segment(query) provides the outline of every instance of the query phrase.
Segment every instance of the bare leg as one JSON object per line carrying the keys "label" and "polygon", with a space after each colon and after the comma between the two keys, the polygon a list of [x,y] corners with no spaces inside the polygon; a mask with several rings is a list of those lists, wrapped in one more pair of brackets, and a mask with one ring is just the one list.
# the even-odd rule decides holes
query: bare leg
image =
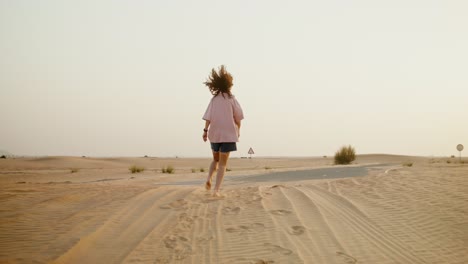
{"label": "bare leg", "polygon": [[213,196],[219,196],[219,190],[223,180],[226,169],[227,162],[229,157],[230,152],[225,152],[227,153],[220,153],[219,158],[219,165],[217,173],[216,183]]}
{"label": "bare leg", "polygon": [[218,163],[219,159],[219,152],[213,152],[213,160],[210,165],[208,175],[207,180],[205,184],[206,191],[211,189],[211,185],[212,177],[217,168]]}

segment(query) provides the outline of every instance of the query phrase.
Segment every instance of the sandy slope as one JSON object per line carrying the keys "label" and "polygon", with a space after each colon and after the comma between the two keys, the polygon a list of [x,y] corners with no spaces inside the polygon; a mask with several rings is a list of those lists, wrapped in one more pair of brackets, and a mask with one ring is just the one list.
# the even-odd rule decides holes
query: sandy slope
{"label": "sandy slope", "polygon": [[[364,156],[359,163],[394,162],[394,167],[371,170],[368,176],[342,179],[311,180],[298,182],[276,183],[245,182],[237,185],[226,183],[223,198],[213,198],[201,186],[185,185],[159,185],[173,181],[203,179],[205,173],[186,173],[190,168],[203,166],[207,159],[179,159],[176,166],[181,172],[170,176],[148,171],[140,175],[129,174],[126,168],[137,161],[155,167],[174,160],[165,160],[155,165],[149,161],[139,159],[97,160],[83,162],[78,158],[55,158],[43,161],[16,160],[13,165],[0,162],[0,249],[0,263],[328,263],[468,263],[468,165],[449,164],[421,158],[384,156]],[[265,172],[264,166],[271,166],[276,171],[327,166],[322,159],[267,159],[252,161],[238,159],[231,164],[231,175]],[[415,161],[414,167],[402,167],[401,162],[409,160]],[[72,175],[66,169],[71,166],[84,168]]]}

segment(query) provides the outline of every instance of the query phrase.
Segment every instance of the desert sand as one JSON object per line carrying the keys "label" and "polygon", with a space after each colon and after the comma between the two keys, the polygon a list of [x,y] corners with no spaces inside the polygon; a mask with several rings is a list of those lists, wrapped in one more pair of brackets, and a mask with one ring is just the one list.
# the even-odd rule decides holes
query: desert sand
{"label": "desert sand", "polygon": [[[206,174],[209,158],[109,158],[59,157],[0,159],[0,263],[290,263],[468,263],[468,164],[457,163],[456,159],[382,155],[362,155],[350,166],[334,166],[332,158],[273,158],[231,159],[222,190],[223,198],[215,198],[202,187]],[[128,168],[133,165],[144,167],[145,172],[132,174]],[[163,174],[160,168],[171,165],[175,170],[174,174]]]}

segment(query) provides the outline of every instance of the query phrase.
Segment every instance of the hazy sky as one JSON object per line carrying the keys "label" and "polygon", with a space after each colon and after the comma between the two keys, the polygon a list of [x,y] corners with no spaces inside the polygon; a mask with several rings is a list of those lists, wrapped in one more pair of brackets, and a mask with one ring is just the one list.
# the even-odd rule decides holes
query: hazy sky
{"label": "hazy sky", "polygon": [[468,145],[468,1],[431,0],[353,1],[303,1],[205,0],[191,1],[157,0],[140,1],[62,0],[0,0],[0,149],[19,155],[154,156],[175,156],[186,157],[211,155],[209,144],[202,141],[203,116],[211,95],[203,83],[212,68],[224,64],[234,77],[233,92],[243,107],[245,115],[238,150],[233,156],[246,156],[250,146],[261,156],[311,156],[332,155],[343,144],[352,144],[358,153],[382,153],[420,155],[458,155],[456,144]]}

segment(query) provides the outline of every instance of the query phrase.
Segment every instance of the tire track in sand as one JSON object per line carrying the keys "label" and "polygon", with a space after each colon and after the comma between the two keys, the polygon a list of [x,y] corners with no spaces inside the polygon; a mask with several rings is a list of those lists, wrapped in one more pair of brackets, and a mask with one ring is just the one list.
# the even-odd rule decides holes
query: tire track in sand
{"label": "tire track in sand", "polygon": [[[0,213],[1,222],[0,229],[0,263],[9,262],[29,263],[34,262],[48,263],[56,259],[77,243],[81,237],[85,237],[100,227],[109,218],[109,214],[117,212],[130,200],[149,188],[124,187],[125,191],[119,186],[115,186],[105,189],[102,184],[84,186],[46,185],[36,185],[37,191],[24,193],[25,195],[2,201],[3,208],[12,208],[4,213]],[[29,185],[22,188],[31,188]]]}
{"label": "tire track in sand", "polygon": [[376,247],[378,252],[382,254],[387,258],[392,260],[397,263],[424,263],[424,261],[410,253],[404,245],[404,243],[384,230],[367,218],[365,214],[362,212],[353,204],[344,197],[333,194],[315,186],[309,186],[307,187],[300,187],[296,190],[303,192],[306,196],[315,201],[322,210],[327,213],[327,217],[332,220],[338,225],[346,224],[346,226],[352,229],[362,236],[366,240]]}
{"label": "tire track in sand", "polygon": [[[118,263],[123,261],[127,255],[131,253],[154,229],[163,229],[157,232],[164,232],[163,228],[175,213],[173,210],[164,210],[160,208],[173,201],[179,201],[179,205],[184,203],[180,199],[186,196],[194,189],[173,189],[169,191],[162,191],[158,188],[149,190],[128,201],[127,205],[120,211],[111,216],[100,228],[86,237],[82,238],[78,243],[57,259],[52,263]],[[177,207],[177,203],[172,205]]]}
{"label": "tire track in sand", "polygon": [[[271,213],[274,217],[275,225],[295,251],[301,258],[304,263],[309,263],[313,262],[322,263],[356,263],[349,261],[343,257],[345,249],[336,236],[334,231],[329,224],[327,219],[315,201],[314,201],[301,192],[297,191],[296,187],[288,187],[273,191],[273,195],[269,198],[269,202],[265,202],[265,209]],[[277,211],[285,211],[285,208],[292,213],[283,215],[273,214]],[[284,208],[271,211],[270,208]]]}

